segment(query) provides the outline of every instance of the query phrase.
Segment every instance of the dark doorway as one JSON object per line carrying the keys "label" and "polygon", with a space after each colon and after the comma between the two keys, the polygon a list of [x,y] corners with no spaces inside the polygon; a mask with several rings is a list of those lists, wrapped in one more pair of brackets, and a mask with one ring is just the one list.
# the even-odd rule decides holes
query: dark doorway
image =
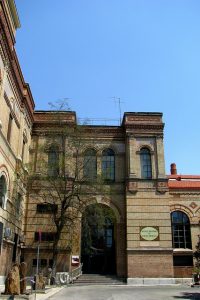
{"label": "dark doorway", "polygon": [[83,272],[86,273],[111,274],[115,274],[116,270],[115,263],[115,242],[114,235],[115,221],[115,217],[113,211],[108,207],[104,205],[98,204],[93,204],[88,206],[83,214],[82,219],[82,232],[81,255],[81,260],[83,264]]}

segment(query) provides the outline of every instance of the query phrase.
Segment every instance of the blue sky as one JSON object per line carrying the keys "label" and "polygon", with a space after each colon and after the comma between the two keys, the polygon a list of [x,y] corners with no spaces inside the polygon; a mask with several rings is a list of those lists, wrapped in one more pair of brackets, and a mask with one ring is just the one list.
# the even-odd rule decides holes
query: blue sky
{"label": "blue sky", "polygon": [[16,48],[25,79],[30,85],[37,109],[49,109],[48,102],[54,102],[60,99],[68,98],[71,109],[76,111],[79,118],[86,118],[119,119],[119,110],[112,97],[120,97],[122,112],[129,111],[154,111],[163,112],[165,125],[165,148],[166,172],[169,173],[171,162],[176,162],[179,174],[200,174],[199,152],[200,146],[199,134],[200,130],[199,113],[200,103],[200,0],[61,0],[57,1],[47,0],[15,0],[22,26],[18,31],[16,37]]}

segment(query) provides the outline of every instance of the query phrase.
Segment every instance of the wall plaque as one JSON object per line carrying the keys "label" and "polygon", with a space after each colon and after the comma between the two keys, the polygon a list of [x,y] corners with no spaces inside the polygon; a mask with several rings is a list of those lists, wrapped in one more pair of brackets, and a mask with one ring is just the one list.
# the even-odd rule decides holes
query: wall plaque
{"label": "wall plaque", "polygon": [[140,227],[140,240],[147,241],[156,241],[154,240],[158,241],[159,239],[159,227]]}

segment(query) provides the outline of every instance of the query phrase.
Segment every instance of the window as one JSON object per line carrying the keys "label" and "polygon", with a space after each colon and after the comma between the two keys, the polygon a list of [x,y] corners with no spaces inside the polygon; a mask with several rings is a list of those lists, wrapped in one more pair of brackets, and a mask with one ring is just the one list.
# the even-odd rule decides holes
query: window
{"label": "window", "polygon": [[18,215],[19,217],[21,206],[22,200],[22,196],[19,192],[17,195],[16,202],[16,215]]}
{"label": "window", "polygon": [[113,150],[111,149],[107,149],[103,151],[102,156],[102,176],[105,181],[114,181],[115,179],[115,155]]}
{"label": "window", "polygon": [[59,175],[59,154],[58,147],[52,146],[51,146],[48,153],[48,175],[51,176],[55,176],[55,177]]}
{"label": "window", "polygon": [[2,175],[0,178],[0,207],[5,208],[6,196],[7,190],[7,186],[5,177]]}
{"label": "window", "polygon": [[58,206],[55,204],[51,204],[45,203],[47,204],[37,204],[37,212],[40,213],[48,214],[55,213],[57,212]]}
{"label": "window", "polygon": [[[53,232],[41,232],[41,239],[42,243],[44,241],[53,242],[55,237],[55,233]],[[35,241],[39,241],[39,232],[35,232]]]}
{"label": "window", "polygon": [[175,255],[173,258],[173,265],[176,266],[193,266],[193,256],[191,255]]}
{"label": "window", "polygon": [[184,213],[180,211],[175,211],[171,213],[172,230],[173,244],[173,248],[187,248],[192,249],[191,239],[190,226],[190,222],[188,216]]}
{"label": "window", "polygon": [[152,172],[151,157],[150,150],[147,148],[142,148],[140,152],[140,156],[141,172],[141,177],[144,179],[151,179],[152,177]]}
{"label": "window", "polygon": [[12,128],[13,118],[11,114],[10,113],[8,125],[7,136],[7,140],[10,144],[11,136],[11,132]]}
{"label": "window", "polygon": [[84,160],[83,173],[84,179],[89,180],[96,180],[97,176],[97,164],[96,151],[93,149],[89,149],[85,151],[84,156]]}
{"label": "window", "polygon": [[[47,259],[39,259],[38,264],[40,267],[46,267],[47,265]],[[36,267],[37,265],[37,259],[33,259],[32,264],[33,267]]]}

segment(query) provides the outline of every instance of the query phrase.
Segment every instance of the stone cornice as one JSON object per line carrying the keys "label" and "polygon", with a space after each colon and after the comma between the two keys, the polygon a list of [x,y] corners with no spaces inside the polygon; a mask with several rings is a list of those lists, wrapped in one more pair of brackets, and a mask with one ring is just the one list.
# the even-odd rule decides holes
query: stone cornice
{"label": "stone cornice", "polygon": [[3,23],[4,29],[7,39],[8,39],[10,48],[12,48],[12,47],[15,43],[15,38],[11,28],[9,19],[6,8],[5,0],[0,0],[0,19],[1,19]]}
{"label": "stone cornice", "polygon": [[9,68],[8,67],[8,72],[11,77],[12,82],[15,87],[16,91],[16,92],[19,96],[20,102],[21,107],[25,106],[29,115],[31,122],[33,121],[33,117],[32,116],[34,108],[34,103],[31,92],[29,86],[24,80],[23,76],[18,60],[14,47],[15,41],[12,36],[12,33],[10,32],[8,22],[6,18],[4,2],[0,0],[0,4],[2,5],[2,9],[0,9],[0,34],[2,38],[0,42],[2,48],[4,60],[4,64],[7,64]]}
{"label": "stone cornice", "polygon": [[92,136],[94,135],[94,136],[98,135],[99,136],[111,136],[119,138],[125,138],[125,134],[122,127],[103,126],[102,126],[87,126],[83,127],[84,134],[85,133],[86,133]]}
{"label": "stone cornice", "polygon": [[123,125],[125,126],[135,124],[162,124],[162,113],[152,112],[125,112],[124,114],[123,121]]}
{"label": "stone cornice", "polygon": [[144,129],[146,132],[147,130],[150,131],[148,130],[153,131],[158,130],[162,131],[164,128],[164,124],[128,124],[130,125],[126,125],[126,129],[128,130],[129,129],[140,129],[138,130]]}
{"label": "stone cornice", "polygon": [[129,248],[125,249],[128,251],[126,252],[132,252],[136,253],[147,252],[151,253],[152,252],[168,252],[173,253],[173,248],[152,247],[147,247],[143,248],[142,247],[138,248]]}
{"label": "stone cornice", "polygon": [[15,29],[19,28],[21,26],[19,18],[16,7],[14,0],[8,0],[8,2],[10,9],[13,20],[15,27]]}
{"label": "stone cornice", "polygon": [[76,113],[72,111],[34,111],[34,125],[39,125],[39,126],[43,124],[46,125],[51,126],[51,125],[55,126],[55,124],[62,125],[67,124],[71,124],[76,125]]}
{"label": "stone cornice", "polygon": [[192,191],[179,190],[177,191],[176,189],[176,191],[169,189],[169,194],[172,195],[195,195],[193,196],[198,195],[198,196],[200,195],[200,191],[192,190],[194,191],[190,190]]}

